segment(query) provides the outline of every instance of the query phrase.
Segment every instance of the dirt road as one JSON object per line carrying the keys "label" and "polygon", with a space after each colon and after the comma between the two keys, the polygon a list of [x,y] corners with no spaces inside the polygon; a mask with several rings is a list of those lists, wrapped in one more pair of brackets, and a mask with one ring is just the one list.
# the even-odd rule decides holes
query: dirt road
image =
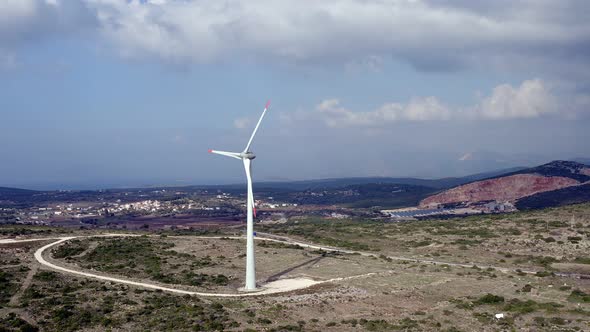
{"label": "dirt road", "polygon": [[[282,293],[306,288],[323,283],[336,282],[356,278],[369,277],[380,273],[368,273],[355,276],[336,278],[320,281],[304,278],[278,279],[263,284],[259,291],[251,292],[227,293],[212,293],[198,292],[163,286],[153,283],[139,282],[127,279],[111,277],[64,267],[57,265],[46,260],[43,255],[47,249],[69,240],[82,237],[63,237],[57,238],[26,239],[22,240],[0,239],[0,244],[7,243],[53,240],[57,240],[38,249],[33,256],[41,264],[51,269],[64,273],[140,287],[165,291],[175,293],[211,297],[235,297],[256,296]],[[263,240],[298,245],[305,248],[327,251],[361,255],[367,257],[380,257],[377,254],[331,247],[302,242],[286,237],[259,233],[255,240]],[[386,256],[386,258],[402,261],[469,268],[475,265],[482,269],[491,268],[505,273],[518,272],[530,274],[534,274],[538,271],[533,271],[514,268],[514,269],[485,265],[481,265],[474,263],[467,264],[394,256]],[[96,236],[111,237],[122,237],[139,236],[134,234],[105,234]],[[204,239],[219,239],[223,238],[242,239],[242,237],[198,237]],[[580,277],[572,275],[561,273],[556,276],[565,277]]]}

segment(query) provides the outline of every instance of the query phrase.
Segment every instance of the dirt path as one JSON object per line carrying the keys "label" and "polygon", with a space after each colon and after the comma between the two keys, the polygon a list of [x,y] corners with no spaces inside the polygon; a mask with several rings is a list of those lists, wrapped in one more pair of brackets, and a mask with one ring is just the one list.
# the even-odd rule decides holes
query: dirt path
{"label": "dirt path", "polygon": [[32,267],[31,268],[28,272],[20,288],[11,298],[9,302],[9,306],[14,307],[18,306],[20,299],[24,293],[30,286],[32,282],[33,276],[37,273],[39,266],[36,262],[32,262],[28,265]]}
{"label": "dirt path", "polygon": [[[46,245],[38,249],[35,253],[35,257],[39,263],[54,270],[74,275],[78,275],[95,279],[120,283],[146,288],[160,290],[175,293],[211,297],[239,297],[264,295],[287,292],[306,288],[322,282],[306,278],[302,278],[284,279],[278,280],[264,284],[260,291],[237,293],[210,293],[190,291],[176,288],[166,287],[151,283],[138,282],[131,280],[100,275],[93,273],[75,270],[56,265],[48,261],[43,257],[43,253],[48,249],[63,242],[76,238],[77,237],[64,237],[59,240]],[[127,236],[124,234],[113,234],[109,236]],[[212,238],[222,238],[220,237],[209,237]]]}
{"label": "dirt path", "polygon": [[[4,308],[3,312],[8,313],[13,313],[28,323],[34,326],[37,325],[36,320],[27,312],[25,308],[19,308],[20,300],[24,293],[30,286],[33,278],[39,269],[39,265],[32,257],[27,260],[27,265],[30,269],[24,279],[19,289],[10,299],[6,308]],[[49,239],[30,239],[20,240],[4,239],[0,240],[0,244],[8,244],[13,243],[24,242],[43,241]],[[20,264],[15,266],[22,266]]]}
{"label": "dirt path", "polygon": [[13,313],[18,317],[25,321],[31,325],[36,326],[39,324],[37,322],[25,309],[21,308],[8,308],[3,312],[8,313]]}
{"label": "dirt path", "polygon": [[6,239],[0,239],[0,244],[8,244],[15,243],[30,242],[41,241],[52,240],[56,240],[61,239],[58,237],[52,237],[48,238],[44,238],[24,239],[14,239],[10,238]]}
{"label": "dirt path", "polygon": [[[358,278],[371,276],[379,274],[374,272],[353,276],[329,279],[329,280],[318,281],[307,278],[301,278],[270,280],[258,291],[253,292],[233,293],[212,293],[198,292],[163,286],[152,283],[139,282],[122,278],[106,276],[88,272],[76,270],[60,266],[47,261],[42,254],[48,249],[54,246],[77,237],[63,237],[38,249],[35,253],[35,259],[41,264],[54,270],[74,275],[78,275],[91,278],[170,292],[182,294],[194,295],[210,297],[233,297],[256,296],[282,293],[307,288],[317,284],[342,281]],[[379,257],[379,255],[372,253],[337,248],[313,244],[295,240],[289,238],[267,234],[258,233],[256,240],[263,240],[298,245],[302,247],[332,252],[338,252],[352,254],[357,254],[367,257]],[[523,270],[516,268],[506,268],[487,265],[481,265],[474,263],[467,264],[412,258],[397,256],[387,256],[385,257],[394,260],[405,261],[438,265],[445,265],[466,268],[470,268],[475,265],[482,269],[491,268],[501,272],[508,273],[517,272],[531,274],[537,273],[537,271]],[[244,237],[236,236],[224,237],[220,236],[206,236],[198,238],[207,239],[219,239],[223,238],[240,239]],[[134,234],[104,234],[99,236],[110,237],[119,236],[123,237],[134,236],[139,236]],[[560,273],[555,275],[561,277],[579,277],[581,276]],[[46,239],[35,239],[31,241],[48,240]],[[12,240],[12,242],[21,242],[18,240]]]}
{"label": "dirt path", "polygon": [[91,242],[87,249],[86,249],[82,252],[76,255],[72,255],[71,257],[73,258],[77,258],[82,257],[88,253],[95,250],[98,247],[99,243],[95,241],[96,242]]}

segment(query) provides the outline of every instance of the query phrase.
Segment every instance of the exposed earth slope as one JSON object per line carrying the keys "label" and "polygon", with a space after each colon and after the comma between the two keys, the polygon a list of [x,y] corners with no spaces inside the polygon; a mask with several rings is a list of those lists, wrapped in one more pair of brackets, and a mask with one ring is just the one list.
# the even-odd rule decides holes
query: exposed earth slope
{"label": "exposed earth slope", "polygon": [[[590,181],[590,167],[584,164],[568,161],[555,161],[547,164],[510,173],[504,175],[462,185],[441,192],[425,199],[420,202],[421,207],[441,206],[462,204],[469,205],[485,202],[504,202],[515,203],[523,198],[576,186]],[[540,207],[560,205],[559,201],[566,198],[565,196],[555,195],[538,196],[534,203],[535,207]],[[578,191],[574,190],[569,193],[569,201]],[[551,200],[554,202],[545,204],[543,200]]]}

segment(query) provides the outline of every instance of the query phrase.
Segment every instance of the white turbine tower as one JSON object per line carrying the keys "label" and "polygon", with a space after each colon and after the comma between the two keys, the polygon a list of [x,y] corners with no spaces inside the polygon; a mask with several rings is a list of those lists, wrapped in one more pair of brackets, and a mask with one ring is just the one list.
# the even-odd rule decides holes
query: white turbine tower
{"label": "white turbine tower", "polygon": [[253,219],[256,215],[256,210],[253,195],[251,171],[251,162],[256,156],[249,150],[253,139],[265,114],[269,107],[271,101],[268,101],[260,118],[243,152],[239,153],[214,150],[209,150],[209,152],[242,160],[244,165],[247,179],[247,229],[246,233],[247,241],[246,268],[246,277],[245,290],[251,291],[256,289],[255,259],[254,242]]}

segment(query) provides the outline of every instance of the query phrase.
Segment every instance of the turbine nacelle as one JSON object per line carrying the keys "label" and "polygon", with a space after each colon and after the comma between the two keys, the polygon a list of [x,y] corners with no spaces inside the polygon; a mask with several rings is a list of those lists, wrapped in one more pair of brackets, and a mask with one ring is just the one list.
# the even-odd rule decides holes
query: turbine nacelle
{"label": "turbine nacelle", "polygon": [[256,155],[253,153],[249,151],[247,152],[243,152],[240,154],[242,158],[252,160],[256,158]]}
{"label": "turbine nacelle", "polygon": [[222,155],[238,159],[242,159],[243,160],[245,159],[252,160],[256,158],[256,155],[250,151],[238,153],[236,152],[231,152],[215,150],[209,149],[208,152],[211,153]]}

